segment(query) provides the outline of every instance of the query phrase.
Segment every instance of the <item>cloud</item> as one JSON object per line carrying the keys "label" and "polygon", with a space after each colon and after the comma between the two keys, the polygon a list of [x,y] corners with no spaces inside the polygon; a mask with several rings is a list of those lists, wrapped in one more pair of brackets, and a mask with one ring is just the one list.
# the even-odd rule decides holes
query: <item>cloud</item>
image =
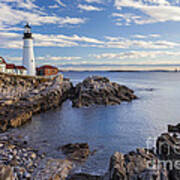
{"label": "cloud", "polygon": [[50,9],[56,9],[60,7],[56,4],[48,6]]}
{"label": "cloud", "polygon": [[84,0],[88,3],[102,3],[102,0]]}
{"label": "cloud", "polygon": [[77,41],[89,43],[101,44],[105,43],[104,42],[97,39],[84,36],[73,35],[73,36],[58,35],[57,37],[68,40]]}
{"label": "cloud", "polygon": [[83,46],[83,44],[88,44],[86,45],[93,44],[102,44],[103,42],[96,39],[83,36],[74,35],[72,36],[66,36],[62,34],[54,35],[50,35],[34,34],[35,39],[36,41],[35,45],[37,46],[52,47],[68,47]]}
{"label": "cloud", "polygon": [[[141,39],[133,40],[135,39],[129,39],[118,37],[106,37],[109,41],[104,42],[104,48],[116,48],[125,49],[134,48],[139,49],[137,48],[150,49],[166,49],[170,48],[179,47],[180,45],[179,43],[169,41],[161,40],[156,40],[158,41],[152,40],[142,40],[142,37],[141,35]],[[148,38],[152,36],[153,35],[148,35],[147,34]],[[144,39],[146,37],[144,36],[143,36]]]}
{"label": "cloud", "polygon": [[158,38],[161,36],[158,34],[154,34],[144,35],[140,34],[136,34],[131,37],[133,37],[138,39],[142,39],[153,38]]}
{"label": "cloud", "polygon": [[87,11],[101,11],[104,9],[97,7],[91,5],[79,4],[78,7],[79,8],[82,10]]}
{"label": "cloud", "polygon": [[150,34],[149,37],[156,38],[158,38],[162,36],[159,34]]}
{"label": "cloud", "polygon": [[75,56],[53,56],[47,55],[45,56],[37,57],[36,60],[41,61],[51,61],[49,62],[56,61],[68,61],[81,60],[82,58],[83,57]]}
{"label": "cloud", "polygon": [[[67,16],[63,18],[60,18],[59,16],[58,21],[55,22],[58,23],[62,25],[67,24],[75,25],[78,24],[82,24],[86,22],[86,19],[78,18],[72,18]],[[59,22],[60,21],[62,22]]]}
{"label": "cloud", "polygon": [[[68,36],[61,34],[49,34],[38,34],[34,33],[33,35],[35,43],[34,43],[36,47],[78,47],[76,46],[82,47],[85,45],[89,46],[93,45],[95,46],[101,44],[105,43],[104,42],[97,39],[84,36],[72,35],[74,36]],[[7,32],[1,32],[0,35],[0,40],[1,48],[12,48],[21,49],[23,44],[22,37],[23,36],[22,34]]]}
{"label": "cloud", "polygon": [[149,58],[153,59],[158,57],[175,56],[180,56],[180,52],[163,51],[132,51],[128,52],[114,53],[110,53],[96,54],[91,56],[94,57],[98,59],[106,59],[113,60],[113,59],[115,60],[120,59],[118,60],[125,59],[136,59],[145,58]]}
{"label": "cloud", "polygon": [[66,7],[66,5],[60,0],[54,0],[61,6]]}
{"label": "cloud", "polygon": [[179,5],[171,3],[166,0],[146,0],[142,1],[142,0],[137,1],[131,0],[115,0],[115,2],[114,4],[116,8],[120,10],[123,8],[131,8],[139,10],[144,14],[139,15],[135,14],[122,13],[116,14],[116,17],[120,16],[120,19],[117,19],[118,23],[120,23],[124,24],[123,21],[123,20],[127,22],[126,23],[145,24],[161,22],[172,21],[180,21],[180,9]]}
{"label": "cloud", "polygon": [[[67,16],[65,17],[61,17],[54,15],[49,15],[45,12],[39,7],[33,3],[35,1],[26,0],[26,3],[25,3],[20,0],[16,1],[12,0],[11,2],[14,4],[8,3],[4,3],[7,2],[7,1],[0,2],[0,24],[1,30],[6,30],[6,32],[8,28],[13,28],[18,25],[20,24],[24,24],[25,22],[29,22],[33,25],[39,26],[45,24],[57,24],[62,26],[63,25],[74,25],[81,24],[86,22],[86,19],[77,17],[71,17]],[[14,6],[14,5],[18,5],[19,6]],[[8,0],[9,3],[10,1],[11,0]]]}
{"label": "cloud", "polygon": [[29,9],[30,10],[34,9],[38,9],[39,8],[34,2],[34,0],[24,0],[26,1],[20,0],[1,0],[2,3],[13,3],[17,6],[15,7]]}
{"label": "cloud", "polygon": [[[60,61],[62,61],[61,63],[63,64],[64,61],[65,64],[67,60],[68,61],[72,63],[76,63],[77,60],[77,64],[79,60],[82,60],[82,57],[76,56],[56,56],[46,55],[44,56],[38,56],[35,58],[36,62],[38,65],[45,64],[56,64]],[[5,58],[8,63],[22,64],[22,57],[18,57],[6,56]]]}
{"label": "cloud", "polygon": [[112,16],[115,17],[116,17],[116,25],[120,26],[124,25],[127,26],[131,24],[139,21],[142,20],[142,17],[138,15],[135,15],[131,13],[113,13]]}
{"label": "cloud", "polygon": [[[42,34],[34,33],[33,36],[35,40],[35,46],[38,47],[87,47],[102,48],[106,49],[109,48],[124,49],[128,49],[132,48],[137,49],[139,48],[144,49],[168,49],[172,48],[179,47],[180,45],[179,43],[169,41],[152,39],[152,40],[147,39],[147,38],[151,38],[151,36],[159,36],[155,34],[145,35],[148,37],[145,39],[128,39],[120,37],[116,37],[106,36],[104,40],[100,40],[95,38],[84,36],[80,36],[76,34],[69,36],[62,34]],[[22,48],[22,34],[7,32],[1,32],[0,35],[0,40],[1,48]]]}
{"label": "cloud", "polygon": [[0,40],[1,48],[16,48],[14,49],[21,48],[22,46],[22,36],[20,34],[14,33],[5,32],[1,32],[0,35]]}
{"label": "cloud", "polygon": [[123,37],[115,37],[109,36],[105,36],[105,40],[106,39],[110,41],[118,41],[126,39]]}

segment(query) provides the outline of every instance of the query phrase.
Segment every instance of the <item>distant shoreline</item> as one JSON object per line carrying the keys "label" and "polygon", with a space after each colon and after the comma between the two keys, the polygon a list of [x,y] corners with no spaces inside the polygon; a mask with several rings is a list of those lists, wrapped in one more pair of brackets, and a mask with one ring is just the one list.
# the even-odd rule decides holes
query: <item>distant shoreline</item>
{"label": "distant shoreline", "polygon": [[58,72],[63,72],[61,73],[66,72],[173,72],[177,73],[180,72],[180,71],[170,70],[61,70]]}

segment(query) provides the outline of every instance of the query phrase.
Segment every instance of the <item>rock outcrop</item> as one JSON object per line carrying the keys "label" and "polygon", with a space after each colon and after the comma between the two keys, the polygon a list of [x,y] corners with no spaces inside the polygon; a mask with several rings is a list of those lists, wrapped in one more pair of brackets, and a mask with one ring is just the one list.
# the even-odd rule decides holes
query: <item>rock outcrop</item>
{"label": "rock outcrop", "polygon": [[180,159],[180,140],[177,136],[176,134],[172,135],[168,133],[163,133],[162,135],[158,137],[156,145],[157,153],[161,159],[167,160],[169,159],[173,160]]}
{"label": "rock outcrop", "polygon": [[168,132],[171,133],[180,133],[180,124],[176,124],[178,125],[173,126],[175,125],[168,125]]}
{"label": "rock outcrop", "polygon": [[90,155],[90,151],[89,146],[87,143],[78,143],[74,144],[68,144],[61,147],[60,148],[65,155],[66,155],[68,159],[78,161],[85,161],[88,157]]}
{"label": "rock outcrop", "polygon": [[123,101],[132,101],[132,100],[137,98],[134,94],[133,90],[132,90],[125,86],[120,85],[114,82],[110,82],[110,80],[105,77],[95,76],[94,76],[86,78],[82,83],[77,84],[75,88],[74,87],[74,92],[72,98],[72,103],[73,107],[78,107],[95,105],[114,105],[119,104]]}
{"label": "rock outcrop", "polygon": [[168,174],[169,180],[179,180],[180,178],[180,138],[175,134],[172,135],[168,133],[165,133],[158,137],[156,146],[157,152],[161,160],[164,164],[167,167],[164,167],[168,170]]}
{"label": "rock outcrop", "polygon": [[[67,99],[68,99],[69,93],[72,87],[72,83],[68,80],[64,80],[62,76],[60,75],[53,78],[47,78],[19,76],[0,74],[0,83],[1,81],[0,88],[0,130],[5,132],[8,128],[17,127],[22,125],[31,119],[33,114],[44,112],[48,110],[56,108],[60,105]],[[7,93],[3,92],[7,90]]]}
{"label": "rock outcrop", "polygon": [[144,149],[137,149],[137,151],[135,152],[131,152],[128,154],[124,154],[117,152],[111,157],[109,172],[109,180],[168,180],[168,172],[162,168],[158,169],[159,168],[153,168],[154,165],[158,160],[157,156],[153,153]]}
{"label": "rock outcrop", "polygon": [[168,129],[172,134],[168,133],[164,133],[160,135],[157,139],[156,144],[156,152],[153,150],[139,149],[135,152],[131,152],[125,155],[119,152],[117,152],[112,156],[110,161],[109,176],[109,180],[180,180],[180,139],[178,135],[173,132],[179,132],[179,125],[175,126],[169,125]]}

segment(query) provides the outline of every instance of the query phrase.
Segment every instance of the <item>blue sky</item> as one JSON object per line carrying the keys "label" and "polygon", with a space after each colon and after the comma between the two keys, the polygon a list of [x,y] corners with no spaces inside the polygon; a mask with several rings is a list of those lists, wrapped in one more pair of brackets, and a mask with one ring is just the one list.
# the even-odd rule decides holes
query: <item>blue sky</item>
{"label": "blue sky", "polygon": [[35,54],[37,65],[48,64],[55,65],[62,69],[71,70],[110,70],[127,69],[129,70],[138,68],[141,69],[170,68],[180,67],[180,0],[99,0],[53,0],[49,1],[41,0],[0,0],[0,56],[3,56],[7,61],[12,63],[21,64],[22,58],[22,41],[23,27],[27,21],[31,24],[34,38]]}

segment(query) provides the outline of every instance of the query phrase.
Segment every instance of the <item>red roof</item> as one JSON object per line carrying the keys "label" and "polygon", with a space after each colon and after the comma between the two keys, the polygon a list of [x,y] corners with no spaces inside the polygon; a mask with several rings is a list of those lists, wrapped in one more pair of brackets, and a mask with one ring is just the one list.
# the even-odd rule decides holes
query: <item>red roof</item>
{"label": "red roof", "polygon": [[2,61],[2,63],[6,64],[6,62],[3,57],[0,57],[0,58]]}
{"label": "red roof", "polygon": [[21,69],[25,70],[27,69],[23,66],[16,66],[16,69],[20,69],[23,70]]}
{"label": "red roof", "polygon": [[57,67],[49,65],[45,65],[43,66],[42,66],[38,68],[37,69],[37,70],[44,69],[59,69]]}
{"label": "red roof", "polygon": [[9,69],[15,69],[16,65],[15,67],[15,64],[6,64],[6,68]]}

